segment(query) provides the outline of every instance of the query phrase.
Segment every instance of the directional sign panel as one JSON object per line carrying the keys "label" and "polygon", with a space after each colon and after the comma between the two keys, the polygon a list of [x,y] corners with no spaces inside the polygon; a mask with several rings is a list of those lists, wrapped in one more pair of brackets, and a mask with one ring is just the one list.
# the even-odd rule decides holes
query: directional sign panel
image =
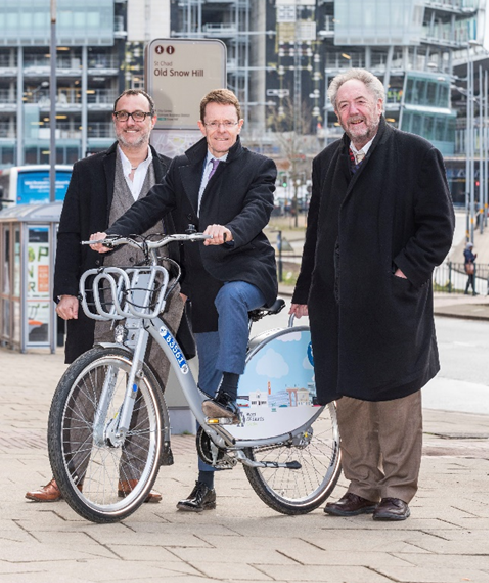
{"label": "directional sign panel", "polygon": [[226,78],[226,46],[222,41],[215,39],[173,39],[155,39],[146,46],[145,57],[145,83],[147,91],[155,100],[157,119],[155,129],[187,130],[196,128],[199,117],[199,101],[211,90],[227,87]]}

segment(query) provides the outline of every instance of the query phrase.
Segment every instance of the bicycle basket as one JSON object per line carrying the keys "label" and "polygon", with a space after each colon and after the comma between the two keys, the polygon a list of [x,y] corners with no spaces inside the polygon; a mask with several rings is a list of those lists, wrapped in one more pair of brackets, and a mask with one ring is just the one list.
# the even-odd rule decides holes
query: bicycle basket
{"label": "bicycle basket", "polygon": [[80,282],[80,291],[82,308],[86,315],[94,320],[120,320],[130,318],[146,318],[151,319],[164,311],[169,280],[169,274],[167,269],[161,266],[144,266],[127,268],[109,267],[87,270],[82,276]]}

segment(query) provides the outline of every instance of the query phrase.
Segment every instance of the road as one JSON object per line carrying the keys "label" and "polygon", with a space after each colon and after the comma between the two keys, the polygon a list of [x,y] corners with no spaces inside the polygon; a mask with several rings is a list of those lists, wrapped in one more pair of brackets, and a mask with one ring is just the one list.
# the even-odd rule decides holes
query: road
{"label": "road", "polygon": [[436,319],[437,333],[439,343],[441,370],[438,376],[427,384],[423,391],[423,404],[424,408],[472,413],[489,414],[489,333],[489,321],[475,321],[441,317]]}
{"label": "road", "polygon": [[[471,413],[489,414],[489,334],[489,322],[436,317],[436,324],[442,370],[436,378],[430,381],[423,389],[423,408]],[[287,312],[290,299],[288,299],[286,308],[278,315],[265,318],[254,326],[253,335],[271,328],[286,327],[288,318]],[[300,323],[305,325],[309,322],[303,318]]]}

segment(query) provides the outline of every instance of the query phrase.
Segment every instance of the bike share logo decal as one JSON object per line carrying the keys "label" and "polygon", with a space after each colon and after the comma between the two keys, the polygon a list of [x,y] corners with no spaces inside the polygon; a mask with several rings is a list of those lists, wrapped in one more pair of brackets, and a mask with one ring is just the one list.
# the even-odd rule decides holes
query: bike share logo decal
{"label": "bike share logo decal", "polygon": [[311,366],[314,366],[313,352],[312,347],[312,342],[309,342],[307,349],[307,356]]}
{"label": "bike share logo decal", "polygon": [[171,349],[180,369],[183,374],[188,374],[189,369],[184,356],[179,348],[177,343],[170,331],[163,325],[160,329],[160,333],[163,338]]}

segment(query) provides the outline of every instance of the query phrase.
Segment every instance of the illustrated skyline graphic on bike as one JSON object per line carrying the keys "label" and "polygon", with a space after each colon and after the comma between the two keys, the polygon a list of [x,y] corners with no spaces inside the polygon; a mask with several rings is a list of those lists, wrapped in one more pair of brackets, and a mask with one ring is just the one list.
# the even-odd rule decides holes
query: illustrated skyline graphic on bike
{"label": "illustrated skyline graphic on bike", "polygon": [[316,393],[310,336],[310,332],[299,330],[275,336],[247,362],[244,374],[240,378],[238,390],[239,399],[238,404],[242,412],[244,424],[248,429],[252,426],[264,423],[273,423],[274,414],[280,412],[279,418],[287,415],[286,408],[297,420],[298,408],[304,407],[304,411],[314,404]]}

